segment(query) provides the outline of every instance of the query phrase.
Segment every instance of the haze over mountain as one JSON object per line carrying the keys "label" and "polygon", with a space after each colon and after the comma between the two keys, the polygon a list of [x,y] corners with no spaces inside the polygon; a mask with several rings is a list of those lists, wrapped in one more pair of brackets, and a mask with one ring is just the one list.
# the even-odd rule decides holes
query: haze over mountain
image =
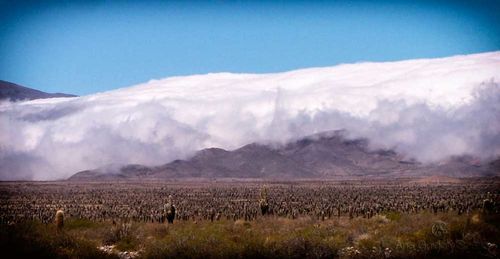
{"label": "haze over mountain", "polygon": [[192,157],[186,160],[176,160],[160,166],[149,167],[141,165],[112,166],[79,172],[68,179],[72,181],[131,180],[166,180],[192,178],[214,179],[227,178],[245,179],[243,178],[284,180],[289,179],[334,179],[338,180],[353,179],[381,179],[414,178],[427,176],[460,177],[500,176],[500,172],[496,169],[491,161],[480,161],[471,157],[454,157],[436,164],[422,164],[415,161],[410,161],[390,150],[369,150],[367,145],[368,141],[363,139],[348,140],[343,137],[345,132],[337,131],[310,136],[284,145],[274,146],[252,143],[232,151],[216,148],[211,148],[200,150]]}
{"label": "haze over mountain", "polygon": [[76,95],[61,93],[48,93],[44,92],[34,89],[22,86],[9,82],[0,80],[0,100],[20,101],[29,100],[49,98],[64,97],[76,97]]}
{"label": "haze over mountain", "polygon": [[[470,158],[493,162],[500,154],[500,52],[486,53],[435,59],[425,59],[378,63],[367,62],[270,74],[239,74],[221,73],[168,78],[107,92],[73,98],[42,99],[17,103],[3,102],[0,109],[0,179],[65,179],[80,171],[114,165],[138,164],[151,168],[167,164],[165,175],[176,175],[177,166],[169,162],[180,158],[189,162],[179,162],[188,168],[196,163],[191,158],[200,150],[218,156],[223,153],[231,158],[240,147],[254,143],[250,151],[260,154],[277,155],[268,146],[284,146],[315,134],[335,130],[344,130],[346,141],[366,138],[368,145],[363,152],[373,152],[380,149],[395,152],[399,160],[408,161],[416,160],[423,165],[451,165],[455,158]],[[305,167],[309,174],[319,174],[327,172],[329,157],[314,159],[302,148],[296,150],[302,154],[291,159],[280,148],[276,160],[263,157],[262,168],[272,168],[266,164],[283,159],[287,163],[276,165],[274,172],[282,166],[300,168]],[[336,173],[356,171],[339,168]],[[225,150],[235,150],[228,155]],[[373,157],[367,154],[367,162]],[[389,160],[381,159],[382,165]],[[215,167],[206,166],[208,171]]]}

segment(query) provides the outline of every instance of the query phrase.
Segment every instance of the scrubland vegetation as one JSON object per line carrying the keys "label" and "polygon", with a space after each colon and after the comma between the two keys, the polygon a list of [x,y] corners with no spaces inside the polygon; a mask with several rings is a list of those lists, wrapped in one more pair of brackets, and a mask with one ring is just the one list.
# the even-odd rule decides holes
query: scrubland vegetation
{"label": "scrubland vegetation", "polygon": [[[265,217],[254,221],[232,220],[188,222],[177,222],[171,225],[155,223],[118,223],[114,225],[110,222],[97,223],[82,219],[68,219],[62,231],[58,231],[54,224],[45,224],[34,221],[1,226],[0,239],[3,253],[18,258],[102,258],[127,257],[121,251],[138,251],[138,257],[149,258],[237,258],[245,257],[278,258],[330,258],[334,257],[349,258],[423,258],[436,258],[464,256],[471,257],[495,258],[499,256],[497,246],[500,242],[499,215],[485,215],[479,212],[458,216],[453,213],[423,213],[408,215],[393,212],[372,217],[350,219],[345,217],[322,221],[308,218],[291,219],[272,217]],[[97,248],[106,245],[115,245],[109,254]]]}
{"label": "scrubland vegetation", "polygon": [[[0,225],[0,250],[10,258],[249,258],[455,258],[459,257],[488,258],[499,258],[500,220],[498,210],[498,190],[495,184],[477,186],[467,185],[440,186],[446,192],[439,193],[437,186],[421,187],[407,187],[407,198],[414,188],[423,194],[422,200],[436,201],[441,206],[418,207],[417,199],[410,200],[388,196],[388,204],[396,204],[371,213],[352,213],[341,211],[340,215],[328,213],[328,203],[343,204],[326,196],[327,188],[324,197],[310,197],[314,201],[311,210],[297,210],[297,215],[292,215],[295,206],[305,206],[293,197],[288,203],[290,214],[269,213],[245,218],[243,212],[241,218],[225,217],[210,218],[210,213],[194,210],[206,205],[192,206],[195,217],[174,220],[174,224],[154,220],[130,217],[112,217],[93,218],[77,217],[69,213],[65,214],[64,225],[61,229],[57,228],[54,220],[56,208],[51,222],[36,217],[26,218],[23,214],[6,216],[16,211],[11,207],[13,200],[20,204],[32,202],[29,194],[12,194],[7,198],[8,188],[3,188],[1,213],[4,219]],[[261,185],[256,184],[251,190],[240,188],[240,192],[255,194],[246,200],[248,207],[253,204],[258,207]],[[269,206],[275,206],[277,197],[271,198],[279,192],[273,184],[268,184]],[[470,199],[457,199],[449,203],[442,200],[455,190]],[[489,197],[485,206],[474,205],[476,196],[480,198]],[[94,189],[87,187],[88,196],[100,200]],[[177,195],[176,207],[182,212],[182,204],[192,204],[191,201],[183,203]],[[193,193],[204,193],[203,188],[214,189],[209,186],[193,188]],[[351,209],[363,205],[354,201],[366,198],[359,197],[350,204]],[[57,188],[42,188],[41,193],[53,193]],[[354,185],[349,187],[353,193],[359,194]],[[414,204],[417,209],[407,208],[406,204]],[[239,197],[230,195],[225,198],[229,200]],[[398,184],[393,186],[396,193],[400,188]],[[240,193],[229,187],[230,193]],[[119,197],[124,194],[119,191],[114,194]],[[303,192],[307,189],[294,188]],[[168,193],[171,187],[163,190]],[[385,202],[376,200],[380,205]],[[25,209],[34,208],[24,205]],[[348,194],[341,197],[352,197]],[[283,197],[288,197],[286,191]],[[222,196],[216,200],[223,200]]]}

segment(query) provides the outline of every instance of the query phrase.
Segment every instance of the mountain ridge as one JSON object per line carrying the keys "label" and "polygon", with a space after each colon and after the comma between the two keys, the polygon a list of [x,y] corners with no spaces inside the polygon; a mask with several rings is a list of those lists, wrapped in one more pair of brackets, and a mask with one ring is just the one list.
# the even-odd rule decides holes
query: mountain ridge
{"label": "mountain ridge", "polygon": [[332,134],[322,134],[310,136],[287,144],[275,146],[256,143],[248,144],[234,150],[229,151],[219,148],[209,148],[198,151],[191,158],[184,160],[175,160],[163,165],[150,167],[134,164],[123,166],[111,172],[99,169],[81,171],[67,179],[72,181],[129,180],[161,180],[190,178],[205,179],[223,178],[252,179],[354,179],[363,178],[376,179],[428,177],[432,176],[461,178],[466,177],[492,176],[500,173],[487,163],[479,163],[472,158],[466,156],[451,158],[447,161],[436,164],[423,164],[416,161],[407,159],[392,150],[369,150],[367,139],[346,139],[341,131],[337,131]]}

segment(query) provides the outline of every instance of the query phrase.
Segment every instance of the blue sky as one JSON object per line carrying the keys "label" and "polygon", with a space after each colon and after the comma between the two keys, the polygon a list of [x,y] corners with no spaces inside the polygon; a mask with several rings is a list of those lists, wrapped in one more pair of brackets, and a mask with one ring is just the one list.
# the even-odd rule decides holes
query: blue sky
{"label": "blue sky", "polygon": [[365,61],[384,61],[438,57],[500,50],[500,1],[264,1],[228,2],[224,1],[172,2],[138,1],[132,4],[121,1],[77,1],[69,2],[47,1],[43,3],[0,0],[0,79],[49,92],[63,92],[81,95],[118,88],[170,76],[218,72],[264,73]]}

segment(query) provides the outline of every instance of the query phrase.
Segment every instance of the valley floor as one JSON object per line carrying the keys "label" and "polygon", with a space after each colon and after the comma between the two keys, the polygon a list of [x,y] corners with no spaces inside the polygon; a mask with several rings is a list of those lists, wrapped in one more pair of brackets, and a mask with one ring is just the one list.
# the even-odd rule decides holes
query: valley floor
{"label": "valley floor", "polygon": [[171,225],[155,223],[142,223],[132,222],[126,223],[96,222],[80,219],[70,219],[66,221],[62,230],[57,230],[54,224],[44,224],[37,221],[32,221],[0,226],[0,251],[9,258],[190,258],[330,258],[334,257],[347,258],[442,258],[449,257],[498,258],[500,237],[499,214],[487,215],[477,211],[459,216],[453,213],[423,213],[407,215],[394,212],[381,214],[370,218],[359,218],[351,219],[344,217],[321,221],[309,218],[290,219],[273,217],[264,217],[254,221],[230,220],[193,222],[189,221],[178,221]]}
{"label": "valley floor", "polygon": [[[498,179],[463,179],[458,181],[432,183],[409,180],[384,181],[316,182],[118,182],[82,183],[60,182],[0,182],[0,252],[10,258],[339,258],[498,258],[500,241],[500,191]],[[176,206],[175,223],[166,224],[165,209],[168,203]],[[63,224],[56,227],[55,218],[57,210],[64,210]],[[267,213],[262,214],[262,200],[268,207]]]}

